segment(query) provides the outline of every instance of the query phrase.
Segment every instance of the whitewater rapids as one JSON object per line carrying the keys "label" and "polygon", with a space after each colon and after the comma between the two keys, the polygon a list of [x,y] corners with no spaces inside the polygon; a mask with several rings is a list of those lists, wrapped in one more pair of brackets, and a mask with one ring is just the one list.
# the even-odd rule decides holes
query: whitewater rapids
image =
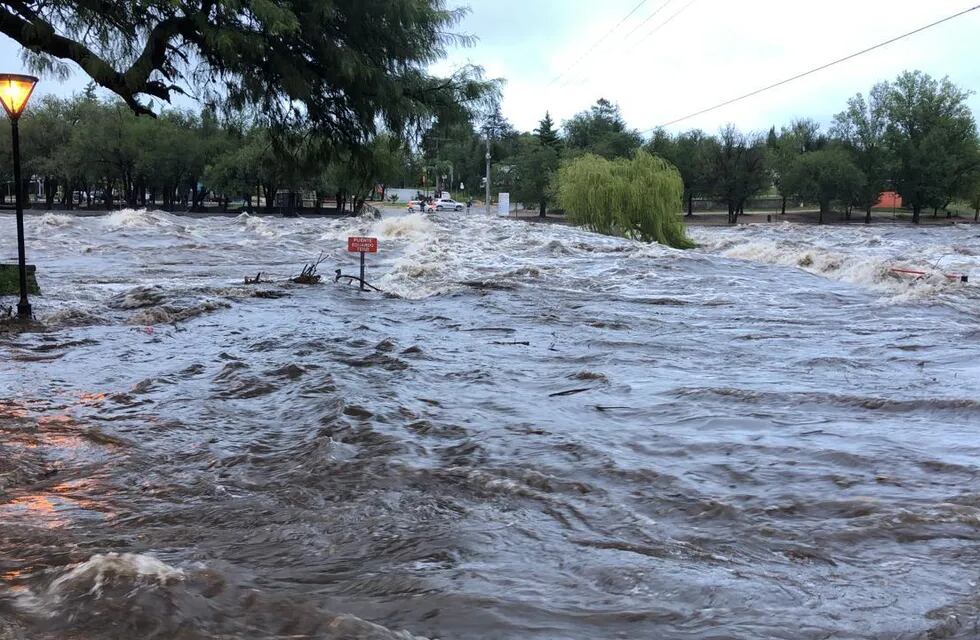
{"label": "whitewater rapids", "polygon": [[[400,215],[371,219],[188,218],[158,212],[124,211],[101,217],[31,216],[27,222],[29,256],[45,295],[32,300],[44,331],[0,334],[0,640],[515,638],[966,639],[980,636],[980,357],[980,227],[813,227],[782,224],[692,230],[698,249],[681,251],[571,229],[468,214]],[[368,258],[368,279],[383,295],[333,283],[334,268],[355,274],[358,261],[345,250],[348,235],[378,236],[381,253]],[[323,284],[305,287],[288,281],[322,253]],[[16,255],[12,234],[1,234],[0,257]],[[896,274],[893,268],[923,271],[923,278]],[[969,275],[970,283],[949,281],[948,272]],[[261,271],[263,284],[243,284]]]}

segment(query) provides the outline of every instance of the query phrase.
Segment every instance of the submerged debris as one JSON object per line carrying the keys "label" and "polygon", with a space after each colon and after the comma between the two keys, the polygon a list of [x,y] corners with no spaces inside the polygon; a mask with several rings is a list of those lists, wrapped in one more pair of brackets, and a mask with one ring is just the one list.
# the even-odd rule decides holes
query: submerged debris
{"label": "submerged debris", "polygon": [[323,262],[323,253],[322,250],[316,262],[312,264],[305,265],[300,275],[291,279],[291,282],[298,284],[304,284],[308,285],[317,284],[321,281],[321,276],[316,273],[318,266]]}

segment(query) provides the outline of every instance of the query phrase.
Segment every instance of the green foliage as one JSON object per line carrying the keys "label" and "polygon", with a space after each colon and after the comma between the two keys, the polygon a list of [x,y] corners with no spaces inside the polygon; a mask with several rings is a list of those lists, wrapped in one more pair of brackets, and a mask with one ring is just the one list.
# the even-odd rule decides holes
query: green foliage
{"label": "green foliage", "polygon": [[420,186],[423,167],[435,167],[440,175],[452,175],[453,189],[457,188],[460,183],[464,184],[468,193],[479,193],[480,180],[484,173],[485,142],[476,131],[471,120],[465,120],[461,122],[439,120],[424,135],[421,143],[422,153],[415,163],[407,162],[397,180],[412,186]]}
{"label": "green foliage", "polygon": [[712,145],[710,160],[710,173],[713,177],[711,185],[712,192],[727,204],[730,222],[735,223],[747,200],[770,186],[771,178],[767,162],[768,156],[765,143],[761,137],[744,134],[732,125],[728,125],[720,131],[716,144]]}
{"label": "green foliage", "polygon": [[539,135],[524,134],[519,138],[517,151],[511,159],[512,200],[526,204],[539,203],[541,214],[545,214],[550,195],[550,183],[559,166],[560,159],[557,147],[543,143]]}
{"label": "green foliage", "polygon": [[684,182],[684,200],[687,204],[689,213],[693,213],[693,198],[711,195],[713,182],[712,159],[716,153],[717,142],[700,130],[694,130],[682,133],[674,137],[662,130],[656,130],[645,148],[648,152],[658,155],[672,163],[680,172]]}
{"label": "green foliage", "polygon": [[677,248],[689,248],[694,245],[686,236],[684,226],[676,210],[683,191],[683,183],[677,170],[664,160],[640,150],[633,159],[609,160],[590,154],[568,162],[559,170],[556,180],[556,190],[559,204],[567,213],[572,222],[603,234],[624,236],[650,242],[654,241]]}
{"label": "green foliage", "polygon": [[618,107],[605,99],[601,99],[587,111],[578,114],[564,124],[566,143],[569,149],[579,154],[586,153],[597,155],[608,159],[631,156],[642,145],[642,138],[637,131],[628,129]]}
{"label": "green foliage", "polygon": [[973,209],[975,214],[975,220],[980,220],[980,170],[974,172],[964,186],[962,194],[967,201],[971,209]]}
{"label": "green foliage", "polygon": [[904,200],[913,210],[913,220],[918,222],[920,210],[927,206],[944,207],[978,165],[977,146],[977,127],[967,102],[970,92],[959,89],[946,78],[938,81],[920,71],[903,73],[892,83],[886,83],[882,89],[884,107],[888,120],[885,138],[887,147],[893,158],[895,183]]}
{"label": "green foliage", "polygon": [[855,164],[864,177],[864,186],[856,192],[856,196],[848,203],[859,207],[866,212],[869,220],[871,208],[879,201],[881,193],[887,189],[890,165],[890,161],[885,138],[888,123],[885,105],[887,90],[886,85],[877,85],[870,92],[867,99],[860,93],[849,99],[847,109],[836,116],[832,132],[834,136],[849,153]]}
{"label": "green foliage", "polygon": [[447,8],[443,0],[223,0],[199,2],[160,0],[80,2],[68,0],[26,0],[0,5],[0,31],[23,46],[35,68],[46,72],[59,69],[58,59],[76,62],[95,82],[120,96],[137,113],[160,112],[149,99],[167,103],[174,94],[184,93],[202,97],[205,103],[258,112],[279,131],[307,133],[309,152],[326,158],[335,149],[355,150],[382,130],[404,135],[421,130],[435,117],[464,113],[495,92],[495,84],[483,81],[479,68],[463,68],[448,78],[433,77],[427,72],[432,63],[443,57],[448,46],[469,41],[452,32],[466,10]]}
{"label": "green foliage", "polygon": [[539,141],[542,145],[556,149],[560,149],[562,142],[560,137],[554,126],[554,123],[550,115],[547,111],[545,117],[540,121],[539,126],[534,132]]}
{"label": "green foliage", "polygon": [[832,203],[836,201],[849,205],[865,186],[866,178],[851,160],[847,152],[836,148],[829,148],[802,154],[787,179],[787,183],[792,192],[803,197],[815,200],[820,203],[821,223],[824,214],[830,211]]}

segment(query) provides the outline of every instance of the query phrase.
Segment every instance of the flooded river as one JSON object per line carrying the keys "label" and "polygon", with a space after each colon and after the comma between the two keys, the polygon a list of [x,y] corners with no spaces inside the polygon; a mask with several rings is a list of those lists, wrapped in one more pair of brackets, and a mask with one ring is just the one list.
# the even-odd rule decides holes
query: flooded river
{"label": "flooded river", "polygon": [[[776,225],[694,230],[700,249],[682,252],[560,227],[457,214],[366,219],[188,218],[126,210],[96,219],[49,215],[28,218],[29,253],[46,296],[33,301],[47,332],[0,334],[0,638],[40,640],[223,639],[674,639],[977,638],[980,633],[980,287],[946,280],[943,273],[963,272],[980,282],[980,227],[804,227]],[[333,270],[356,271],[345,240],[351,234],[378,235],[382,253],[369,258],[368,277],[385,295],[333,283]],[[324,283],[311,287],[286,282],[322,252]],[[2,233],[0,256],[15,255],[12,233]],[[891,266],[926,271],[925,278],[890,273]],[[268,283],[244,287],[242,278],[260,273]]]}

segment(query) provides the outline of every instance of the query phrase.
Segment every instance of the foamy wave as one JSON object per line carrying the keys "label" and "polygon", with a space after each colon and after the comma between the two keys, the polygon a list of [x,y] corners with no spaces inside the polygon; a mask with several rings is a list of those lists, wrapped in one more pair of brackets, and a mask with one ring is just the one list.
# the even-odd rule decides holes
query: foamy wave
{"label": "foamy wave", "polygon": [[37,593],[27,590],[17,593],[15,599],[20,608],[38,614],[55,616],[59,605],[68,598],[81,594],[98,598],[108,585],[123,582],[139,582],[165,585],[183,581],[187,575],[183,570],[166,564],[152,556],[140,554],[112,553],[94,555],[89,560],[73,566],[50,583],[44,591]]}
{"label": "foamy wave", "polygon": [[[751,226],[751,235],[740,229],[707,230],[702,228],[696,232],[704,248],[729,258],[801,269],[815,275],[872,289],[887,295],[890,302],[909,302],[933,298],[942,293],[963,289],[962,285],[945,277],[948,272],[967,273],[980,266],[980,262],[971,255],[970,247],[950,244],[921,244],[906,237],[887,237],[864,228],[815,228],[801,229],[794,225],[785,224],[771,227]],[[922,238],[934,241],[933,230],[921,230]],[[894,268],[920,272],[926,275],[896,273]]]}
{"label": "foamy wave", "polygon": [[141,309],[132,315],[127,322],[132,325],[145,326],[172,324],[190,319],[214,311],[230,308],[230,304],[223,301],[208,300],[197,304],[185,307],[167,306],[158,306]]}
{"label": "foamy wave", "polygon": [[271,226],[267,221],[260,217],[243,213],[234,219],[235,221],[244,227],[247,231],[265,238],[274,238],[279,237],[280,233],[277,229]]}
{"label": "foamy wave", "polygon": [[174,217],[162,211],[141,209],[124,209],[107,214],[101,218],[102,225],[111,230],[148,228],[174,226]]}
{"label": "foamy wave", "polygon": [[428,218],[424,215],[419,213],[396,217],[386,218],[373,225],[372,230],[383,239],[406,239],[417,240],[432,239],[437,236],[437,226]]}
{"label": "foamy wave", "polygon": [[47,212],[37,221],[41,226],[64,227],[74,224],[77,218],[72,215]]}
{"label": "foamy wave", "polygon": [[66,307],[68,308],[59,309],[41,318],[44,325],[51,327],[75,327],[90,326],[108,324],[108,319],[97,314],[94,310],[90,310],[77,307]]}

